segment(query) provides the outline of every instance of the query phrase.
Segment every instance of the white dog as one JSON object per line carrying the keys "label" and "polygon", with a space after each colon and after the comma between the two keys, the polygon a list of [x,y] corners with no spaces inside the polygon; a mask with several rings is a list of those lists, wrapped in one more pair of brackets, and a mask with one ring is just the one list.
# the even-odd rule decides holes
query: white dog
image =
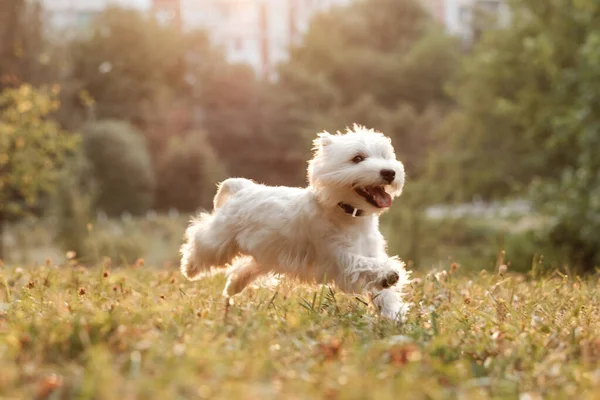
{"label": "white dog", "polygon": [[403,320],[408,307],[403,301],[401,289],[409,282],[409,275],[400,259],[386,255],[386,243],[378,228],[378,216],[392,205],[392,199],[402,193],[405,177],[404,165],[397,160],[389,138],[380,133],[356,125],[344,134],[320,133],[314,143],[314,158],[309,162],[308,173],[309,186],[305,188],[269,187],[243,178],[230,178],[221,183],[214,199],[214,213],[201,213],[188,227],[182,248],[181,271],[189,280],[195,280],[213,268],[224,267],[231,262],[227,270],[228,280],[223,294],[227,299],[240,292],[257,277],[273,272],[293,276],[303,281],[314,282],[333,281],[342,291],[355,293],[367,290],[372,296],[374,303],[383,316]]}

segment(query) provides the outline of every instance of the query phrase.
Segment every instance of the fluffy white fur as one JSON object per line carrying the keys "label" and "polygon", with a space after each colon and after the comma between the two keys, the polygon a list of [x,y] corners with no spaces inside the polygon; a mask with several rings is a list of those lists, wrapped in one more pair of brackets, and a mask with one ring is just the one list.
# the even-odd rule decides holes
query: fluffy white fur
{"label": "fluffy white fur", "polygon": [[[308,167],[308,188],[268,187],[243,178],[230,178],[220,184],[214,200],[214,212],[200,214],[188,227],[182,248],[181,271],[190,280],[198,279],[214,268],[227,267],[227,282],[223,295],[228,298],[238,293],[259,276],[270,273],[278,273],[298,278],[303,281],[320,283],[327,279],[345,292],[356,293],[366,290],[372,295],[373,302],[383,316],[403,320],[408,307],[402,299],[402,289],[409,281],[409,275],[400,259],[387,256],[385,240],[378,228],[379,216],[392,202],[381,207],[359,194],[356,188],[383,187],[391,198],[399,196],[403,189],[405,174],[403,164],[397,160],[389,138],[378,132],[356,125],[344,134],[321,133],[314,142],[314,156]],[[360,216],[353,216],[339,206],[340,202],[362,211]],[[384,170],[395,172],[395,178],[391,182],[382,175]]]}

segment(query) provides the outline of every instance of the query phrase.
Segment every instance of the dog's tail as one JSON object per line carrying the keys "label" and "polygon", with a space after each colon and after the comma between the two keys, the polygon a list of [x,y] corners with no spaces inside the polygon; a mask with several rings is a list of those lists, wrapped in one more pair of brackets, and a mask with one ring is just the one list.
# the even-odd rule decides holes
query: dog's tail
{"label": "dog's tail", "polygon": [[197,217],[192,220],[185,232],[184,242],[180,249],[181,258],[180,269],[183,275],[190,280],[196,280],[205,276],[211,270],[210,265],[206,267],[199,262],[200,250],[197,242],[209,234],[210,226],[214,215],[207,213],[200,213]]}
{"label": "dog's tail", "polygon": [[219,209],[232,195],[236,193],[242,189],[256,184],[252,181],[244,178],[229,178],[219,184],[217,192],[214,198],[213,205],[215,210]]}

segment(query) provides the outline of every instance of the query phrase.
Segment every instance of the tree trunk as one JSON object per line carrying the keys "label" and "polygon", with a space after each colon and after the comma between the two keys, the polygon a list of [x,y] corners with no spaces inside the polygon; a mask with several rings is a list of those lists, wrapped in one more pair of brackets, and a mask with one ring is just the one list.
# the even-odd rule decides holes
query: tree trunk
{"label": "tree trunk", "polygon": [[0,214],[0,260],[1,262],[4,258],[4,235],[5,219]]}
{"label": "tree trunk", "polygon": [[[2,65],[0,65],[0,77],[4,76],[14,78],[16,78],[19,71],[19,58],[15,53],[16,48],[23,45],[22,40],[22,30],[19,25],[25,8],[25,0],[11,0],[7,2],[3,1],[0,7],[0,59],[2,59]],[[8,84],[4,82],[0,82],[0,89]],[[16,84],[12,82],[8,86]]]}

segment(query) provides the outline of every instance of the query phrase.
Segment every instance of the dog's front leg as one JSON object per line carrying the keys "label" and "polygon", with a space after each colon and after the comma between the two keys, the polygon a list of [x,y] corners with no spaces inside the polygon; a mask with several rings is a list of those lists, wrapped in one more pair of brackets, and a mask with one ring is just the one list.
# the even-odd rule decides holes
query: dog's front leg
{"label": "dog's front leg", "polygon": [[397,287],[392,287],[392,288],[381,290],[370,290],[371,299],[381,316],[385,318],[397,321],[404,322],[406,318],[406,315],[410,307],[408,303],[404,301],[401,288]]}
{"label": "dog's front leg", "polygon": [[347,253],[339,256],[343,261],[343,276],[342,285],[345,290],[357,292],[365,289],[370,293],[371,299],[379,312],[383,317],[403,322],[409,307],[403,300],[402,289],[409,280],[409,275],[404,267],[404,263],[396,257],[389,257],[383,253],[380,257],[368,257]]}
{"label": "dog's front leg", "polygon": [[363,288],[381,290],[389,288],[397,283],[401,276],[405,275],[404,265],[400,260],[394,257],[381,258],[369,257],[354,254],[342,253],[338,253],[338,259],[341,265],[344,284],[354,288],[359,284],[365,285]]}

